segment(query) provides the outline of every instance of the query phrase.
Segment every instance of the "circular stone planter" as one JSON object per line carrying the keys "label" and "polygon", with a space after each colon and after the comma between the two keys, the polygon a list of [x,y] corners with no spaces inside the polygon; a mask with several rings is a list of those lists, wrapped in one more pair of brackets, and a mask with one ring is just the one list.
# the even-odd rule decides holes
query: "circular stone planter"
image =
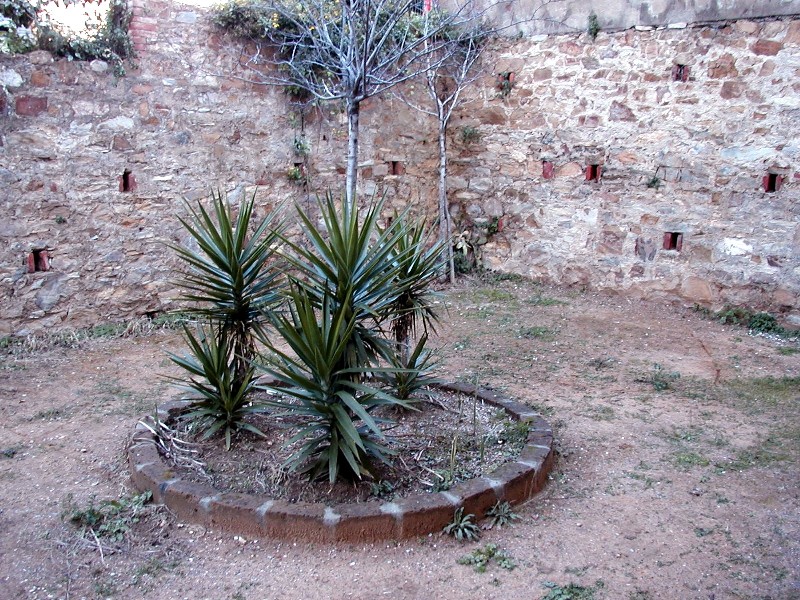
{"label": "circular stone planter", "polygon": [[[291,503],[262,495],[222,492],[209,485],[182,480],[165,462],[158,450],[154,436],[144,425],[138,424],[128,448],[128,459],[133,485],[140,491],[151,491],[155,502],[164,504],[183,520],[244,535],[324,542],[369,542],[413,537],[439,531],[453,519],[454,511],[460,507],[480,520],[491,506],[502,500],[516,505],[529,499],[543,488],[554,461],[552,428],[542,417],[527,406],[493,391],[466,384],[455,383],[439,386],[443,389],[476,396],[481,400],[505,410],[512,418],[529,423],[529,432],[526,444],[516,460],[503,464],[488,475],[461,482],[442,492],[413,494],[393,501],[371,501],[351,504]],[[158,407],[159,419],[165,420],[186,404],[168,403]]]}

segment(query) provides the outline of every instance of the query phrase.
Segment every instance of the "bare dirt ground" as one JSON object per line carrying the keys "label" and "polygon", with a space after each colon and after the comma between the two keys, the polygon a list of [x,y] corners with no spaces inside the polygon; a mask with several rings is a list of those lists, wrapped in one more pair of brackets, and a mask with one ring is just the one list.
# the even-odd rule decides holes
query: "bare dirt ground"
{"label": "bare dirt ground", "polygon": [[[77,527],[61,518],[67,504],[84,508],[101,501],[131,497],[123,450],[137,418],[157,402],[173,398],[176,392],[159,377],[173,371],[164,351],[181,349],[177,333],[161,332],[140,338],[92,340],[75,349],[52,348],[21,356],[4,356],[0,371],[0,599],[56,598],[183,599],[440,598],[457,599],[512,598],[655,599],[800,598],[800,346],[708,320],[691,310],[516,281],[467,281],[447,291],[443,300],[449,307],[436,342],[443,352],[445,376],[503,389],[541,410],[555,426],[561,452],[547,490],[517,511],[521,518],[514,527],[485,532],[480,542],[464,543],[436,534],[421,539],[360,546],[313,545],[242,537],[175,521],[164,509],[151,508],[119,542],[79,535]],[[512,571],[493,564],[482,574],[457,559],[491,542],[507,552],[517,565]]]}

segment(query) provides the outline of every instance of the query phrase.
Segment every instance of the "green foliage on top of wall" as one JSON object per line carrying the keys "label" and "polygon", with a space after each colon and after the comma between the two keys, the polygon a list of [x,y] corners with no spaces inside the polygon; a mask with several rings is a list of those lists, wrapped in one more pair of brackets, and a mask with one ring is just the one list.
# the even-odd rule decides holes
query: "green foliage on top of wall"
{"label": "green foliage on top of wall", "polygon": [[[0,53],[5,54],[23,53],[38,49],[46,50],[56,55],[75,60],[86,61],[98,59],[106,61],[111,64],[115,75],[120,77],[125,75],[124,61],[134,57],[134,47],[128,31],[132,14],[125,0],[112,0],[104,20],[100,22],[87,21],[86,30],[80,35],[65,32],[49,20],[45,12],[47,3],[33,4],[27,0],[0,0]],[[76,0],[66,0],[67,6]]]}

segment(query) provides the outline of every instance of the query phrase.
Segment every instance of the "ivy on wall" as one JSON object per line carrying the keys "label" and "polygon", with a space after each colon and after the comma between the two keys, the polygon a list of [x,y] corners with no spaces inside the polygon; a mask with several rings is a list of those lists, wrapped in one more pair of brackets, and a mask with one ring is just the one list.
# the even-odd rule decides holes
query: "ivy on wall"
{"label": "ivy on wall", "polygon": [[[120,77],[125,75],[124,60],[134,58],[133,44],[128,31],[132,15],[126,0],[111,0],[107,13],[102,21],[88,21],[84,30],[80,35],[66,33],[47,17],[48,0],[33,2],[26,0],[0,0],[0,53],[9,54],[23,53],[38,49],[46,50],[57,56],[65,57],[71,60],[104,60],[111,64],[115,75]],[[77,4],[80,0],[61,0],[69,5]]]}

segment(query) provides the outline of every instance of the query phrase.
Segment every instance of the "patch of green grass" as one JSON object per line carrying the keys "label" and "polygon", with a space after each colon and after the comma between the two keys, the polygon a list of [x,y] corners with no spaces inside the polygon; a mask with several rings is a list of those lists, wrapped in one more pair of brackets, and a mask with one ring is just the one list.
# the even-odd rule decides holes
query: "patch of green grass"
{"label": "patch of green grass", "polygon": [[162,394],[164,387],[170,384],[166,381],[160,381],[152,387],[137,393],[114,380],[102,380],[96,382],[94,387],[83,391],[85,397],[91,400],[93,406],[102,410],[104,415],[139,416],[151,409],[153,405]]}
{"label": "patch of green grass", "polygon": [[786,329],[780,325],[774,315],[766,312],[758,312],[747,307],[737,306],[728,306],[717,312],[713,312],[706,308],[697,306],[694,308],[705,317],[719,320],[721,323],[744,327],[755,333],[768,333],[789,339],[797,339],[800,335],[800,331]]}
{"label": "patch of green grass", "polygon": [[231,600],[247,600],[244,592],[256,588],[259,584],[259,582],[241,582],[236,591],[231,595]]}
{"label": "patch of green grass", "polygon": [[675,427],[669,432],[663,431],[659,433],[660,437],[666,440],[677,444],[696,443],[700,441],[703,436],[703,428],[696,426],[691,426],[685,428]]}
{"label": "patch of green grass", "polygon": [[555,413],[555,409],[553,407],[539,403],[528,403],[528,406],[534,411],[538,413],[543,416],[551,416]]}
{"label": "patch of green grass", "polygon": [[493,307],[488,305],[481,305],[473,312],[468,313],[470,317],[476,318],[481,321],[486,321],[490,317],[495,316],[495,311]]}
{"label": "patch of green grass", "polygon": [[17,444],[0,450],[0,458],[5,458],[12,459],[24,449],[24,446],[20,444]]}
{"label": "patch of green grass", "polygon": [[790,455],[785,452],[786,446],[774,436],[769,436],[761,443],[746,449],[741,450],[728,462],[715,464],[716,467],[734,471],[743,471],[752,468],[769,466],[776,462],[786,461],[790,459]]}
{"label": "patch of green grass", "polygon": [[691,451],[679,451],[674,454],[673,459],[674,464],[679,468],[686,471],[696,467],[705,467],[710,465],[709,459],[699,453]]}
{"label": "patch of green grass", "polygon": [[740,379],[726,382],[725,386],[728,396],[734,407],[749,414],[761,414],[770,409],[788,409],[795,413],[800,407],[800,377],[764,377],[761,378]]}
{"label": "patch of green grass", "polygon": [[525,303],[534,306],[541,306],[543,307],[559,305],[566,305],[568,302],[553,298],[548,297],[541,295],[536,295],[525,300]]}
{"label": "patch of green grass", "polygon": [[122,541],[130,530],[132,525],[138,522],[144,507],[152,498],[152,493],[148,491],[136,495],[123,497],[116,500],[106,500],[96,504],[94,498],[90,499],[88,506],[84,508],[78,507],[74,502],[71,494],[66,497],[63,504],[62,517],[78,527],[82,533],[90,532],[99,537],[105,537],[117,542]]}
{"label": "patch of green grass", "polygon": [[714,528],[709,528],[695,527],[694,532],[696,536],[701,538],[710,535],[714,532]]}
{"label": "patch of green grass", "polygon": [[504,282],[519,283],[534,283],[524,276],[514,273],[508,273],[490,270],[488,269],[481,269],[478,274],[478,278],[483,282],[493,284]]}
{"label": "patch of green grass", "polygon": [[588,361],[587,365],[599,371],[599,370],[612,367],[618,360],[613,357],[597,357]]}
{"label": "patch of green grass", "polygon": [[34,414],[31,418],[31,420],[60,421],[68,418],[71,413],[71,408],[66,406],[62,407],[55,407],[42,410]]}
{"label": "patch of green grass", "polygon": [[656,480],[644,474],[635,472],[627,471],[622,472],[628,477],[635,480],[642,482],[644,485],[644,489],[651,489],[656,482]]}
{"label": "patch of green grass", "polygon": [[96,580],[93,583],[93,589],[98,598],[109,598],[114,596],[117,592],[117,588],[114,582],[108,579]]}
{"label": "patch of green grass", "polygon": [[453,348],[457,351],[461,351],[465,350],[469,348],[473,345],[473,341],[471,337],[465,337],[465,338],[458,340],[453,343]]}
{"label": "patch of green grass", "polygon": [[86,331],[87,337],[91,339],[121,337],[127,328],[127,324],[119,322],[120,323],[109,323],[96,325],[90,328]]}
{"label": "patch of green grass", "polygon": [[479,288],[474,291],[474,297],[477,299],[493,302],[510,302],[514,301],[518,298],[514,293],[499,289],[489,288]]}
{"label": "patch of green grass", "polygon": [[165,561],[157,557],[152,557],[144,563],[138,566],[135,570],[133,576],[133,581],[134,585],[139,585],[144,578],[148,578],[155,579],[160,575],[178,567],[178,561]]}
{"label": "patch of green grass", "polygon": [[90,327],[77,329],[66,329],[50,332],[32,334],[24,337],[6,336],[0,338],[0,350],[16,356],[25,356],[54,348],[79,348],[89,340],[144,336],[157,330],[168,329],[176,329],[189,321],[188,317],[181,313],[173,313],[157,316],[152,318],[145,316],[124,322],[101,323]]}
{"label": "patch of green grass", "polygon": [[9,360],[7,361],[0,361],[0,370],[17,371],[22,371],[26,370],[30,367],[24,362],[13,360]]}
{"label": "patch of green grass", "polygon": [[555,331],[547,327],[539,326],[532,326],[530,327],[521,327],[518,331],[518,337],[528,339],[547,339],[551,338],[555,335]]}
{"label": "patch of green grass", "polygon": [[610,421],[616,419],[616,412],[612,407],[604,405],[590,407],[587,412],[587,416],[592,419],[598,421]]}
{"label": "patch of green grass", "polygon": [[800,348],[789,346],[784,346],[786,347],[781,347],[777,350],[780,355],[788,356],[800,353]]}
{"label": "patch of green grass", "polygon": [[650,384],[657,391],[664,391],[672,388],[674,383],[681,375],[676,372],[668,372],[659,363],[654,363],[650,372],[640,374],[633,380],[636,382]]}
{"label": "patch of green grass", "polygon": [[716,435],[710,442],[712,446],[719,447],[717,448],[722,448],[730,446],[730,442],[727,438],[722,435]]}

